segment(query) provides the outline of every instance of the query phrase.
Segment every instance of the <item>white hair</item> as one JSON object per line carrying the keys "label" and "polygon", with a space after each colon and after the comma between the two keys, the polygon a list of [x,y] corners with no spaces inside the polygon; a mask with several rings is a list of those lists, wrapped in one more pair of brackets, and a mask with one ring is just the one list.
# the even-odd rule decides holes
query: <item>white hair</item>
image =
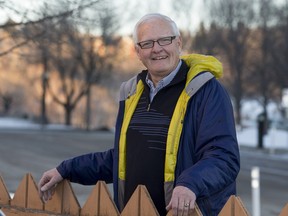
{"label": "white hair", "polygon": [[136,24],[134,28],[133,35],[133,39],[135,44],[138,43],[138,37],[137,33],[138,33],[139,26],[147,21],[151,20],[152,19],[159,19],[165,21],[166,21],[171,24],[171,25],[173,32],[176,36],[180,36],[180,32],[178,28],[176,23],[169,17],[161,14],[159,13],[151,13],[143,16]]}

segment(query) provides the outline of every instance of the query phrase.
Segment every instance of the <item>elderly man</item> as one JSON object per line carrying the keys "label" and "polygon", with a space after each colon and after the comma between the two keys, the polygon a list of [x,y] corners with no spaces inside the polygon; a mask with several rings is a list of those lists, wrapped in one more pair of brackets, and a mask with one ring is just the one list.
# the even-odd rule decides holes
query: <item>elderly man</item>
{"label": "elderly man", "polygon": [[55,184],[64,179],[83,184],[95,184],[99,179],[114,184],[114,200],[120,211],[124,208],[137,186],[141,184],[146,186],[160,215],[166,215],[167,211],[172,210],[174,216],[191,215],[196,202],[204,215],[214,216],[218,214],[230,196],[236,193],[236,180],[240,167],[238,146],[237,142],[232,107],[229,97],[225,90],[217,80],[222,74],[222,65],[215,57],[192,54],[180,57],[182,41],[179,31],[175,22],[168,17],[160,14],[148,14],[141,18],[136,25],[133,36],[138,57],[147,69],[137,75],[121,85],[118,117],[117,117],[114,148],[103,152],[91,153],[63,161],[59,166],[44,173],[39,183],[39,194],[45,200],[50,198]]}

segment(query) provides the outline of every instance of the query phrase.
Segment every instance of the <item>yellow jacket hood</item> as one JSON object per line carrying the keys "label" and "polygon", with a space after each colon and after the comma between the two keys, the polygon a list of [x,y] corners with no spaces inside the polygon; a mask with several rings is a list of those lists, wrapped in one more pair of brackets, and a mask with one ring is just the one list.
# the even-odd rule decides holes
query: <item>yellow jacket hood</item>
{"label": "yellow jacket hood", "polygon": [[223,73],[223,69],[222,64],[219,60],[212,56],[196,54],[187,54],[189,55],[185,55],[181,56],[181,59],[190,67],[189,71],[191,75],[191,78],[193,78],[198,74],[204,71],[208,71],[212,73],[217,79],[222,77]]}

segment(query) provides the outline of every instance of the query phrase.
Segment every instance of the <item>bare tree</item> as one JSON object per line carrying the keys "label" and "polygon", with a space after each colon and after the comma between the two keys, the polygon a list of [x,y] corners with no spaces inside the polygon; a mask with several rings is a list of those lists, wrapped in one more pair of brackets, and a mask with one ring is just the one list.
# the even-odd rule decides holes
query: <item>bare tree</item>
{"label": "bare tree", "polygon": [[229,67],[231,71],[230,82],[230,91],[232,94],[234,100],[236,115],[236,123],[241,125],[241,102],[244,93],[243,84],[245,76],[244,75],[246,65],[247,51],[248,51],[247,42],[250,31],[249,30],[249,26],[252,22],[254,14],[253,7],[253,0],[213,0],[209,0],[211,1],[206,1],[206,3],[210,9],[211,18],[217,25],[223,29],[221,48],[225,54]]}
{"label": "bare tree", "polygon": [[[73,15],[73,9],[65,9],[69,11],[61,11],[55,14],[56,9],[47,4],[43,4],[37,13],[39,17],[39,19],[35,21],[28,20],[27,22],[23,23],[17,23],[8,28],[13,28],[17,27],[16,36],[11,33],[11,37],[17,42],[23,40],[26,46],[31,48],[28,53],[21,53],[26,59],[30,64],[42,64],[42,74],[40,79],[42,87],[42,92],[39,98],[40,102],[40,121],[43,126],[47,124],[48,120],[46,108],[46,101],[47,89],[49,74],[49,63],[51,56],[50,51],[55,35],[54,33],[57,32],[56,26],[64,19],[68,17]],[[7,25],[4,27],[7,28]]]}
{"label": "bare tree", "polygon": [[[63,19],[59,24],[55,30],[54,35],[55,39],[51,45],[50,43],[50,63],[51,67],[50,72],[51,77],[45,81],[49,92],[55,102],[63,107],[65,111],[65,125],[71,125],[71,115],[77,104],[80,100],[87,92],[88,87],[83,78],[84,73],[80,66],[78,59],[80,58],[82,49],[79,45],[81,43],[80,34],[73,24],[73,22],[68,19]],[[54,81],[52,81],[52,74],[54,74]],[[55,79],[59,81],[56,85]]]}
{"label": "bare tree", "polygon": [[199,30],[196,34],[192,45],[192,50],[196,50],[196,51],[204,54],[213,55],[219,55],[223,42],[223,29],[212,22],[207,30],[205,27],[203,21],[200,25],[200,29]]}
{"label": "bare tree", "polygon": [[[32,9],[26,10],[28,9],[19,8],[12,2],[8,0],[0,2],[0,10],[7,10],[21,17],[21,22],[16,22],[10,19],[8,19],[6,23],[0,25],[0,29],[7,30],[11,30],[11,29],[15,30],[16,27],[24,28],[31,25],[40,24],[47,21],[54,20],[60,20],[64,17],[69,17],[74,15],[102,1],[100,0],[85,0],[78,3],[74,3],[74,7],[66,8],[59,12],[58,10],[49,10],[50,14],[45,14],[45,17],[41,12],[41,8],[39,14],[38,10]],[[26,45],[31,41],[40,36],[38,35],[30,35],[28,38],[26,34],[26,37],[18,38],[14,40],[14,44],[5,50],[0,50],[0,57],[8,54],[16,49]],[[0,36],[0,42],[4,42],[7,38],[2,38]],[[43,2],[46,8],[50,4]],[[29,16],[30,13],[33,16]],[[35,18],[30,18],[34,16]],[[10,41],[11,38],[8,38]],[[52,3],[54,2],[49,2]]]}
{"label": "bare tree", "polygon": [[[263,119],[265,127],[265,132],[267,131],[268,123],[268,118],[267,109],[269,98],[270,98],[269,93],[272,89],[271,88],[271,63],[269,54],[271,49],[271,45],[272,43],[270,35],[271,34],[271,30],[269,26],[273,18],[273,14],[272,11],[273,7],[271,1],[265,0],[261,0],[260,2],[259,21],[259,25],[261,32],[262,39],[260,43],[261,51],[261,58],[259,64],[258,70],[259,87],[261,95],[261,102],[263,109]],[[257,146],[261,148],[264,146]]]}
{"label": "bare tree", "polygon": [[[275,79],[275,83],[276,82],[278,87],[280,87],[281,92],[284,88],[288,88],[288,79],[287,72],[288,64],[287,60],[288,52],[288,13],[287,15],[288,7],[288,1],[286,0],[275,10],[275,17],[277,21],[276,21],[274,26],[270,27],[270,33],[271,41],[273,41],[274,42],[270,44],[271,48],[269,52],[271,56],[273,64],[273,71]],[[281,97],[282,91],[279,96]]]}
{"label": "bare tree", "polygon": [[0,102],[2,102],[2,106],[3,114],[5,114],[9,113],[9,112],[11,108],[11,106],[13,102],[13,96],[9,93],[4,93],[0,92],[0,97],[2,101]]}
{"label": "bare tree", "polygon": [[[55,102],[62,106],[65,110],[65,122],[67,125],[71,124],[71,116],[73,111],[80,100],[83,96],[87,96],[86,111],[86,129],[90,129],[91,109],[91,86],[100,82],[104,75],[108,76],[107,71],[111,70],[111,54],[115,55],[116,51],[112,48],[117,44],[118,40],[114,38],[115,30],[118,29],[116,18],[116,16],[108,6],[104,4],[98,7],[98,12],[93,14],[90,10],[84,12],[89,16],[85,16],[81,13],[77,14],[77,19],[63,19],[55,31],[56,38],[53,42],[54,49],[51,53],[53,57],[50,63],[57,72],[58,75],[61,82],[59,87],[61,91],[59,93],[57,88],[53,87],[50,79],[48,82],[49,93],[51,94]],[[96,26],[98,36],[91,33]],[[78,28],[80,23],[82,28]]]}
{"label": "bare tree", "polygon": [[[110,76],[112,70],[113,62],[113,58],[117,55],[117,51],[116,47],[119,42],[120,38],[116,37],[116,33],[119,27],[118,17],[113,8],[105,8],[97,14],[94,15],[98,17],[99,23],[99,28],[100,36],[97,37],[88,33],[83,42],[82,49],[82,54],[79,58],[81,65],[85,72],[85,80],[88,85],[86,97],[87,97],[86,104],[86,114],[85,118],[86,126],[86,130],[90,130],[91,124],[91,89],[92,85],[99,84],[103,78]],[[91,26],[87,25],[86,27],[86,31],[90,32]],[[100,46],[96,46],[97,41]],[[98,51],[101,50],[101,52]]]}
{"label": "bare tree", "polygon": [[[110,65],[104,66],[104,57],[99,56],[97,49],[95,47],[96,39],[104,42],[103,48],[107,44],[112,44],[116,41],[110,36],[119,28],[116,16],[111,8],[107,6],[107,2],[103,0],[99,0],[95,1],[91,0],[77,1],[63,0],[57,4],[53,4],[44,3],[37,13],[39,18],[34,21],[27,19],[21,23],[10,22],[0,26],[0,28],[9,30],[12,37],[16,45],[1,53],[4,55],[24,45],[30,45],[32,49],[29,54],[30,58],[33,49],[35,55],[32,64],[39,63],[42,65],[42,75],[41,80],[42,84],[41,107],[41,124],[47,124],[46,103],[47,88],[49,88],[49,92],[52,96],[55,102],[63,106],[66,114],[65,120],[66,124],[70,124],[72,111],[81,98],[90,92],[90,88],[92,84],[99,82],[100,78],[99,74],[103,72],[105,67]],[[50,79],[52,79],[51,73],[55,70],[58,71],[60,79],[62,83],[62,90],[60,94],[53,90]],[[89,41],[82,33],[83,29],[91,31]],[[90,113],[90,105],[87,104],[87,113]],[[94,37],[95,31],[97,35],[100,32],[102,36]],[[71,52],[69,57],[67,53],[68,46]],[[61,97],[65,95],[65,100]],[[77,84],[82,83],[80,87]]]}

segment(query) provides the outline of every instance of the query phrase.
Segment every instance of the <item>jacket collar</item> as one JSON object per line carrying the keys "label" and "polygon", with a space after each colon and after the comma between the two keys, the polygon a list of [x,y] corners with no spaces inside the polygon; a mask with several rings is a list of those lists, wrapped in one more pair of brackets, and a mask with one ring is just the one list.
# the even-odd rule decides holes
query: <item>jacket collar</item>
{"label": "jacket collar", "polygon": [[[171,86],[177,84],[181,82],[186,81],[187,75],[189,69],[185,61],[181,60],[182,62],[181,66],[179,70],[173,79],[167,86]],[[141,79],[145,86],[149,86],[146,83],[146,79],[148,72],[148,70],[143,70],[142,72],[138,74],[137,81],[139,81]]]}

